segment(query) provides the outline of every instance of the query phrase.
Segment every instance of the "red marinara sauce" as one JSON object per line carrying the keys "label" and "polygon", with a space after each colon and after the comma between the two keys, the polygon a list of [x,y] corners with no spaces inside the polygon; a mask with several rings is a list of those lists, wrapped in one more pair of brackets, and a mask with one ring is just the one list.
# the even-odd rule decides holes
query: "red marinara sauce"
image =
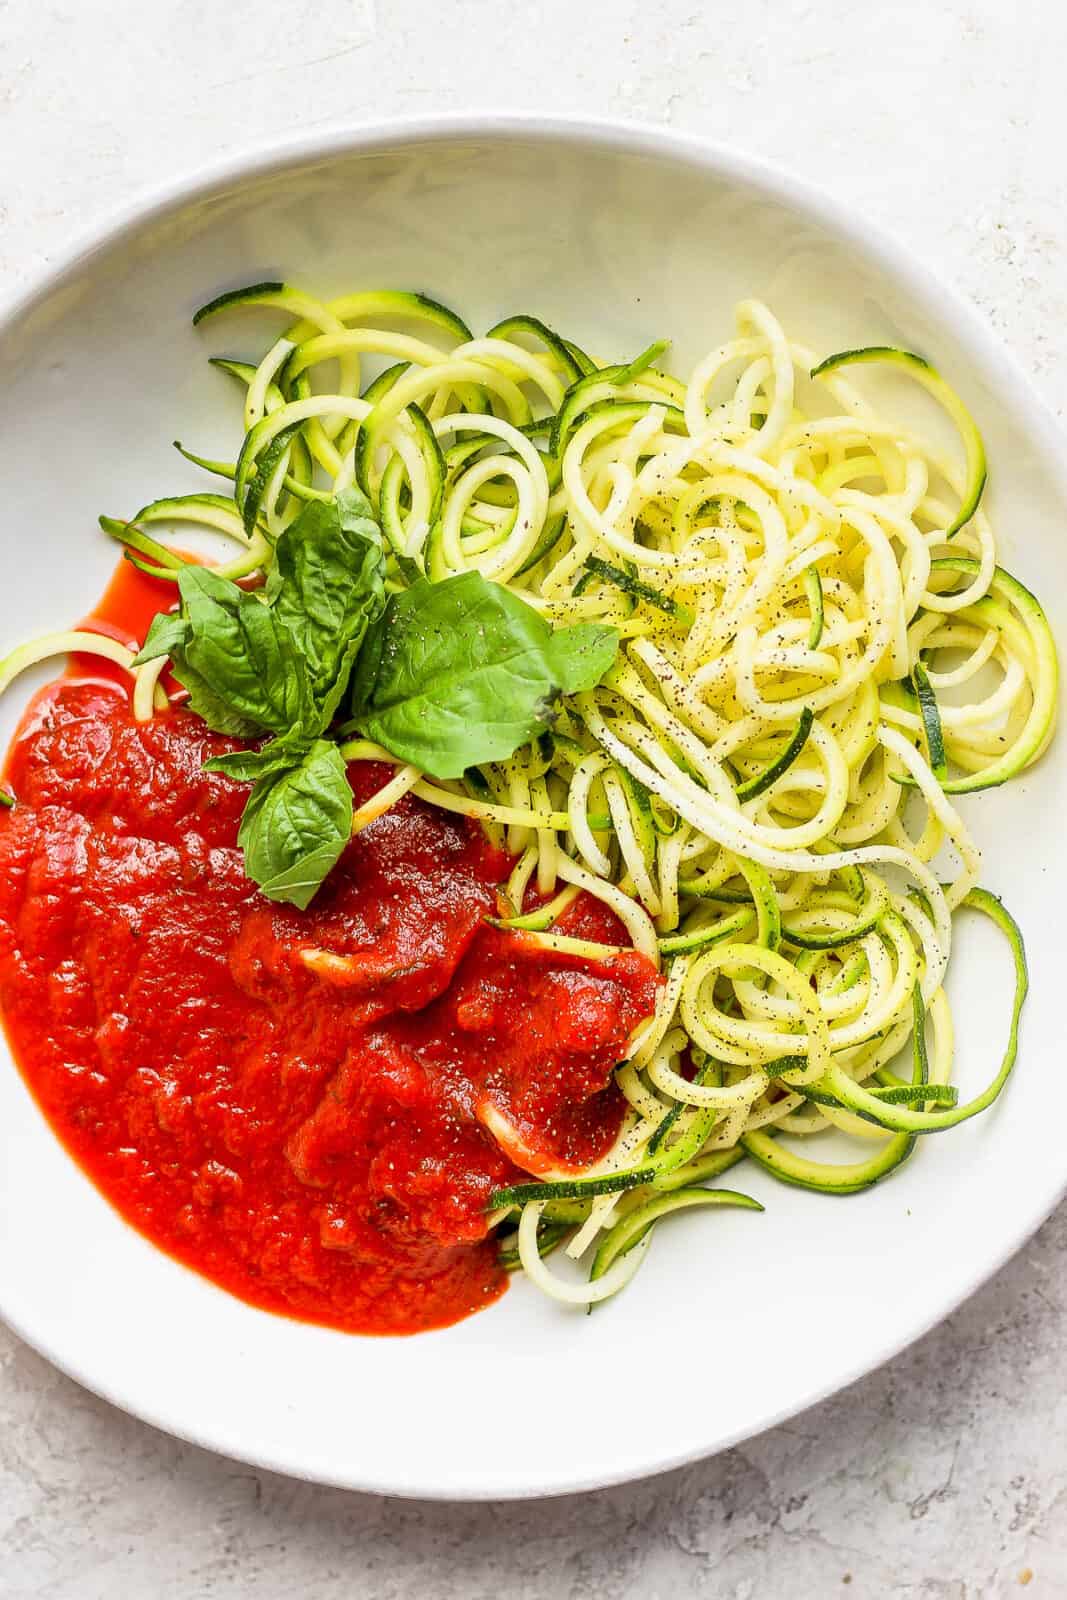
{"label": "red marinara sauce", "polygon": [[[0,818],[0,1004],[14,1057],[46,1117],[71,1154],[125,1219],[171,1255],[253,1305],[349,1331],[398,1334],[450,1324],[498,1297],[506,1283],[485,1221],[489,1193],[524,1176],[483,1124],[502,1112],[519,1137],[509,1148],[527,1170],[586,1166],[615,1138],[624,1108],[610,1074],[634,1026],[653,1009],[658,979],[649,961],[632,950],[600,963],[558,956],[484,922],[509,864],[475,825],[408,797],[357,836],[307,912],[268,902],[245,877],[235,838],[248,787],[200,770],[203,758],[236,746],[180,708],[135,724],[123,675],[96,658],[84,658],[33,700],[8,755],[7,776],[18,803]],[[174,591],[124,565],[89,625],[133,641]],[[610,942],[626,942],[617,921],[600,903],[582,896],[560,928]],[[348,769],[357,804],[383,786],[391,769],[364,761]]]}

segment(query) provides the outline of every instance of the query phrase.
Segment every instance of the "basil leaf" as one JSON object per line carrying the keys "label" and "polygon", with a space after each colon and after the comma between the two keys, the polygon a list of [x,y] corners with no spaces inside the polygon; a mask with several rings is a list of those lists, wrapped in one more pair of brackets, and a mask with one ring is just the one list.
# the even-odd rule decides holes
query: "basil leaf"
{"label": "basil leaf", "polygon": [[161,656],[172,656],[186,644],[190,634],[190,625],[184,616],[176,613],[158,613],[152,620],[143,647],[134,659],[132,666],[139,666]]}
{"label": "basil leaf", "polygon": [[257,750],[240,750],[210,758],[202,763],[205,771],[220,772],[237,781],[251,782],[287,770],[300,763],[309,748],[310,741],[298,729],[290,735],[284,735],[269,741]]}
{"label": "basil leaf", "polygon": [[351,709],[365,734],[423,771],[440,778],[457,778],[469,766],[504,759],[553,721],[559,695],[592,687],[610,667],[616,654],[618,635],[612,627],[588,624],[555,631],[536,611],[503,587],[469,571],[435,584],[423,579],[389,600],[386,611],[369,632],[356,668]]}
{"label": "basil leaf", "polygon": [[609,625],[584,623],[553,630],[545,646],[546,660],[563,693],[572,694],[586,691],[596,686],[612,666],[617,652],[618,631]]}
{"label": "basil leaf", "polygon": [[216,730],[246,736],[251,731],[285,732],[296,726],[316,733],[307,672],[290,634],[274,610],[261,599],[203,567],[189,565],[179,574],[179,588],[190,632],[185,644],[174,648],[174,673],[190,693],[189,706]]}
{"label": "basil leaf", "polygon": [[286,771],[260,778],[251,793],[237,838],[244,852],[246,873],[268,898],[306,907],[341,854],[351,834],[353,804],[345,764],[336,745],[316,739],[297,764]]}
{"label": "basil leaf", "polygon": [[368,501],[358,489],[348,489],[327,502],[310,502],[278,540],[266,591],[276,617],[287,628],[305,664],[318,714],[318,733],[329,725],[346,688],[353,664],[369,625],[379,616],[385,605],[384,556],[380,532]]}
{"label": "basil leaf", "polygon": [[262,734],[263,729],[258,723],[235,711],[225,697],[219,694],[182,659],[176,656],[172,660],[172,670],[188,693],[187,706],[203,719],[210,728],[217,732],[244,739],[251,739]]}

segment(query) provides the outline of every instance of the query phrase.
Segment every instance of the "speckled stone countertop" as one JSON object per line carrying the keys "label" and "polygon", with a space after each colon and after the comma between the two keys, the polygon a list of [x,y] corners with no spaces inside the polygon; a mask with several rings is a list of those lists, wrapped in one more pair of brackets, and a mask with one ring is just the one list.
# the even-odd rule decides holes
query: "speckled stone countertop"
{"label": "speckled stone countertop", "polygon": [[[1067,409],[1067,9],[1060,0],[885,0],[878,7],[844,0],[547,0],[512,10],[490,0],[105,0],[0,0],[0,293],[31,276],[92,219],[163,177],[281,132],[394,113],[501,108],[630,115],[737,143],[825,184],[915,249],[970,297],[1021,357],[1058,414]],[[512,1600],[696,1600],[920,1600],[1067,1597],[1067,1210],[1061,1209],[1014,1262],[941,1328],[881,1372],[792,1422],[714,1460],[641,1484],[553,1502],[458,1508],[360,1497],[269,1476],[172,1441],[91,1397],[0,1330],[0,1597],[4,1600]]]}

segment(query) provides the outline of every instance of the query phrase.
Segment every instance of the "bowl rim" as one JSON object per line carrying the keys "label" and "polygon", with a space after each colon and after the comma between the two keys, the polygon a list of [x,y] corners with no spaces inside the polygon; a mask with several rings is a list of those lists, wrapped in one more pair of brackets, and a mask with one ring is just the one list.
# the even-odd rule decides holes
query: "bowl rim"
{"label": "bowl rim", "polygon": [[1007,344],[991,328],[963,293],[901,243],[891,231],[784,165],[722,141],[636,119],[489,109],[477,112],[446,112],[357,120],[273,140],[256,141],[216,161],[206,161],[155,184],[141,186],[130,199],[104,209],[97,220],[81,228],[66,247],[48,254],[36,272],[0,297],[0,337],[98,255],[171,210],[207,198],[233,182],[263,177],[303,163],[349,153],[465,139],[559,143],[571,141],[626,154],[677,159],[692,167],[740,179],[769,196],[794,204],[842,236],[862,255],[885,266],[936,311],[979,356],[1005,368],[1019,394],[1033,410],[1048,468],[1061,487],[1067,491],[1067,465],[1061,453],[1064,432],[1051,406]]}
{"label": "bowl rim", "polygon": [[[892,277],[971,352],[980,366],[995,369],[1004,386],[1007,410],[1025,410],[1038,457],[1060,493],[1067,499],[1067,458],[1064,431],[1052,407],[1017,358],[964,294],[899,242],[891,232],[808,179],[775,162],[712,139],[630,119],[490,110],[361,120],[242,147],[235,152],[137,190],[131,198],[107,210],[0,299],[0,342],[45,300],[75,278],[96,257],[170,212],[213,197],[230,186],[315,161],[414,145],[467,141],[569,143],[613,153],[674,160],[702,173],[727,177],[807,214]],[[850,1386],[900,1354],[953,1313],[1017,1254],[1067,1194],[1067,1175],[1037,1215],[1029,1215],[1010,1243],[989,1258],[962,1291],[924,1318],[902,1345],[895,1342],[844,1367],[835,1379],[751,1427],[744,1427],[710,1446],[665,1453],[634,1471],[631,1465],[614,1472],[502,1490],[490,1484],[451,1492],[434,1483],[369,1481],[360,1477],[329,1475],[294,1462],[281,1451],[248,1450],[237,1441],[207,1437],[170,1415],[165,1404],[133,1407],[116,1387],[91,1379],[37,1331],[22,1327],[19,1318],[0,1307],[0,1322],[67,1376],[123,1411],[182,1440],[266,1470],[360,1492],[455,1503],[546,1498],[604,1488],[675,1469],[719,1453],[784,1422]]]}

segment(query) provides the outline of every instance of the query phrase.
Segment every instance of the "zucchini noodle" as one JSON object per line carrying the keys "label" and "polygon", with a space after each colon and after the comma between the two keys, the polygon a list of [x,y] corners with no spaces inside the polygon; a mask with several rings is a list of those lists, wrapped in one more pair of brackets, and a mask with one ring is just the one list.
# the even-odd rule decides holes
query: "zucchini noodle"
{"label": "zucchini noodle", "polygon": [[[879,347],[816,359],[756,300],[737,307],[737,331],[681,381],[656,367],[658,344],[629,365],[598,366],[536,318],[516,315],[478,339],[454,313],[420,297],[381,290],[323,303],[287,286],[220,297],[201,316],[254,304],[291,319],[258,366],[223,363],[245,386],[245,434],[232,465],[191,457],[232,480],[232,494],[162,500],[109,531],[166,578],[181,561],[142,526],[183,517],[208,522],[243,547],[223,573],[249,576],[306,501],[358,481],[383,525],[390,588],[473,570],[508,586],[553,625],[608,621],[621,636],[617,662],[600,686],[563,701],[551,732],[510,759],[442,785],[357,737],[341,747],[346,758],[394,761],[398,774],[355,815],[358,830],[406,794],[479,822],[516,857],[498,925],[564,953],[598,960],[611,952],[554,927],[579,892],[599,897],[663,977],[656,1013],[637,1030],[617,1076],[627,1115],[612,1151],[590,1172],[503,1190],[492,1199],[503,1259],[561,1302],[588,1306],[616,1292],[638,1269],[658,1219],[711,1203],[758,1209],[746,1196],[700,1187],[745,1157],[786,1184],[849,1194],[878,1182],[911,1155],[919,1135],[950,1126],[990,1104],[1011,1071],[1026,977],[1021,935],[1002,905],[977,887],[982,857],[952,797],[1006,782],[1035,763],[1052,737],[1057,701],[1057,651],[1038,600],[1000,567],[982,496],[987,467],[979,431],[961,399],[920,356]],[[951,1085],[954,1028],[943,984],[960,907],[989,917],[1009,941],[1017,988],[1003,1061],[984,1092],[964,1102]],[[894,366],[947,412],[961,439],[955,454],[875,409],[845,369],[877,362]],[[829,1126],[855,1139],[856,1158],[839,1166],[798,1152]],[[87,644],[72,633],[15,652],[0,664],[0,688],[34,659]],[[542,1257],[560,1245],[586,1262],[586,1281],[550,1270]],[[136,714],[148,716],[160,669],[137,673]],[[97,638],[92,645],[127,666],[130,653]],[[893,1065],[910,1043],[911,1061],[902,1077]],[[413,330],[375,327],[376,316]]]}

